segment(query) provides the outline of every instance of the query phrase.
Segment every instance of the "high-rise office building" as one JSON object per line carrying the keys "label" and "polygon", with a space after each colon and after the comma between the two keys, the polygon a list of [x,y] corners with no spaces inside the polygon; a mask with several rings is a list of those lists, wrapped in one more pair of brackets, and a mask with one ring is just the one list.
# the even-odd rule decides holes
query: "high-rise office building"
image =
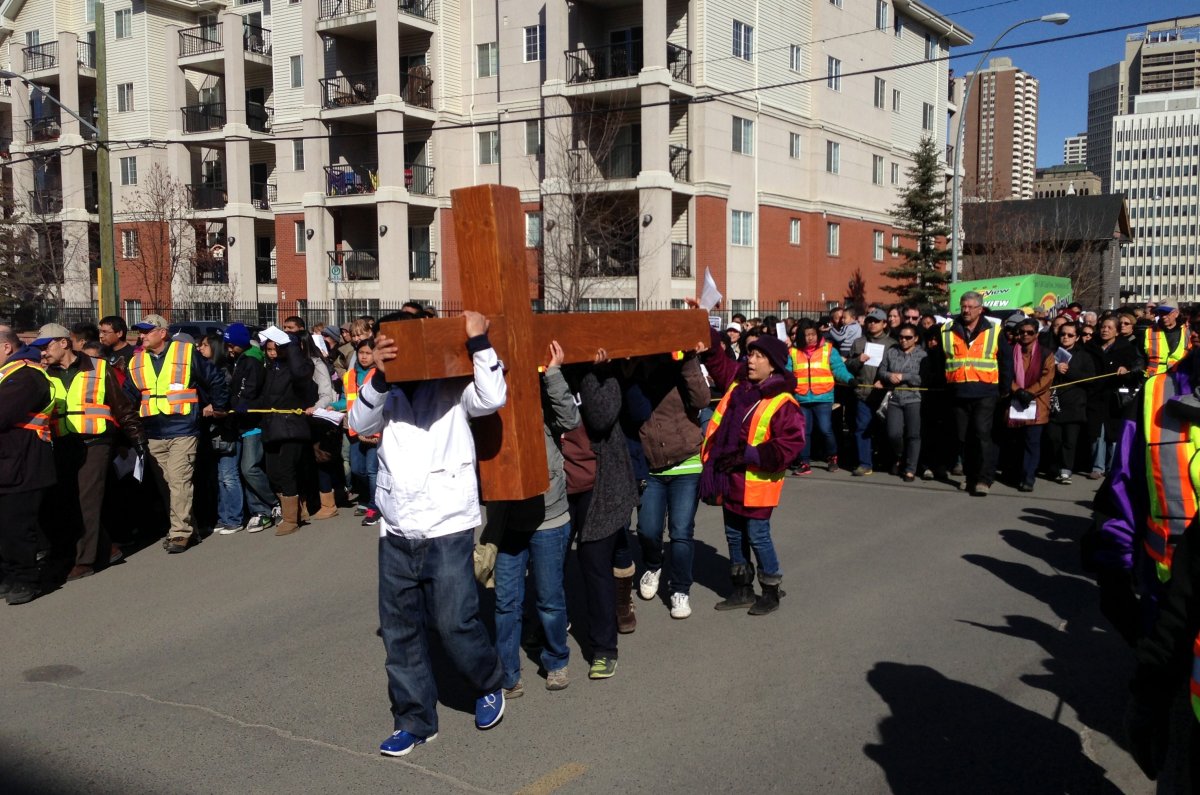
{"label": "high-rise office building", "polygon": [[[964,109],[963,192],[964,199],[996,200],[1033,198],[1037,151],[1038,80],[1014,66],[1010,58],[994,58],[978,75]],[[956,81],[962,86],[971,80],[971,73]],[[963,95],[960,86],[955,95]]]}
{"label": "high-rise office building", "polygon": [[1086,164],[1087,151],[1088,145],[1088,133],[1082,132],[1064,139],[1063,152],[1063,165],[1082,165]]}

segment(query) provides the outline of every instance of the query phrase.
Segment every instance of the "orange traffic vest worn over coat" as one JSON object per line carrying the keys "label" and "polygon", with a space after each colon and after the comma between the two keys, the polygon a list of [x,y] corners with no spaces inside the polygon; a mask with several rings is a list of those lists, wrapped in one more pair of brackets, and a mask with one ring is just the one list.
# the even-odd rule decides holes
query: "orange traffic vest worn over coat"
{"label": "orange traffic vest worn over coat", "polygon": [[49,382],[51,397],[51,402],[42,411],[29,414],[25,422],[17,424],[15,427],[33,431],[42,441],[52,442],[51,424],[54,405],[54,384],[43,367],[27,360],[18,360],[0,366],[0,383],[23,367],[27,367],[37,370]]}
{"label": "orange traffic vest worn over coat", "polygon": [[802,396],[810,394],[818,395],[825,394],[833,390],[835,381],[831,366],[832,344],[826,341],[811,355],[806,351],[793,347],[790,352],[793,366],[793,373],[797,380],[796,393]]}
{"label": "orange traffic vest worn over coat", "polygon": [[[747,467],[745,478],[745,492],[742,503],[745,507],[773,507],[778,505],[782,491],[784,472],[768,472],[752,467]],[[794,397],[786,392],[772,398],[759,401],[752,413],[748,444],[756,446],[770,439],[770,422],[776,412],[788,401],[798,406]],[[702,461],[707,461],[710,453],[709,444],[722,420],[725,411],[738,382],[734,381],[718,404],[708,424],[702,449]]]}
{"label": "orange traffic vest worn over coat", "polygon": [[191,385],[191,368],[194,345],[173,340],[169,345],[161,369],[155,374],[150,352],[144,350],[130,359],[129,374],[141,394],[140,416],[147,417],[161,414],[189,415],[198,401],[198,391]]}
{"label": "orange traffic vest worn over coat", "polygon": [[[357,399],[359,385],[357,379],[357,369],[353,366],[343,374],[343,385],[346,404],[345,409],[347,416]],[[364,381],[368,382],[372,379],[375,373],[375,368],[372,368],[367,371]],[[351,438],[355,437],[359,434],[354,430],[350,428],[348,432]]]}
{"label": "orange traffic vest worn over coat", "polygon": [[970,345],[960,336],[953,332],[954,321],[947,322],[942,328],[942,341],[946,359],[945,369],[947,383],[972,383],[999,384],[999,364],[998,360],[999,340],[999,327],[982,318],[979,322],[986,324],[987,328],[978,333]]}

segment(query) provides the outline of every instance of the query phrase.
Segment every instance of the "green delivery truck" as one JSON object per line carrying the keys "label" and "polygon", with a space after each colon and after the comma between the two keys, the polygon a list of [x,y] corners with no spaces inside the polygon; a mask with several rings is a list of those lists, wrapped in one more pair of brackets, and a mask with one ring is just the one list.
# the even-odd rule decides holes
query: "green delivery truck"
{"label": "green delivery truck", "polygon": [[957,311],[961,297],[965,292],[974,291],[982,294],[984,307],[993,312],[998,311],[1024,310],[1028,313],[1039,310],[1047,311],[1067,305],[1072,301],[1072,284],[1069,278],[1035,274],[960,282],[950,285],[950,312]]}

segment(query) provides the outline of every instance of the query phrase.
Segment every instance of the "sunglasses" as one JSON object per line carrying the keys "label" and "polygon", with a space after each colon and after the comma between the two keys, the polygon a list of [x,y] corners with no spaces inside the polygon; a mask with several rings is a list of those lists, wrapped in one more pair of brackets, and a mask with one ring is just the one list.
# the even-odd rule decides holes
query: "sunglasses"
{"label": "sunglasses", "polygon": [[901,335],[897,338],[902,341],[907,340],[911,341],[917,339],[917,337],[913,335]]}
{"label": "sunglasses", "polygon": [[905,319],[911,322],[916,322],[920,320],[920,315],[905,315]]}
{"label": "sunglasses", "polygon": [[1023,336],[1036,336],[1038,331],[1030,329],[1018,330],[1018,335]]}
{"label": "sunglasses", "polygon": [[1069,339],[1074,338],[1078,335],[1072,332],[1066,332],[1058,334],[1060,339]]}

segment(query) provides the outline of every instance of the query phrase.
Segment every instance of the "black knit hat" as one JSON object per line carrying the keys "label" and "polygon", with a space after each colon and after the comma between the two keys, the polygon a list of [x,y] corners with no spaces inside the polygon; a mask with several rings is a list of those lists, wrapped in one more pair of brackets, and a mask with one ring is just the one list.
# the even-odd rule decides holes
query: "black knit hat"
{"label": "black knit hat", "polygon": [[773,336],[764,334],[755,339],[749,346],[749,350],[758,350],[769,359],[775,371],[782,373],[787,372],[787,364],[789,356],[787,344]]}

